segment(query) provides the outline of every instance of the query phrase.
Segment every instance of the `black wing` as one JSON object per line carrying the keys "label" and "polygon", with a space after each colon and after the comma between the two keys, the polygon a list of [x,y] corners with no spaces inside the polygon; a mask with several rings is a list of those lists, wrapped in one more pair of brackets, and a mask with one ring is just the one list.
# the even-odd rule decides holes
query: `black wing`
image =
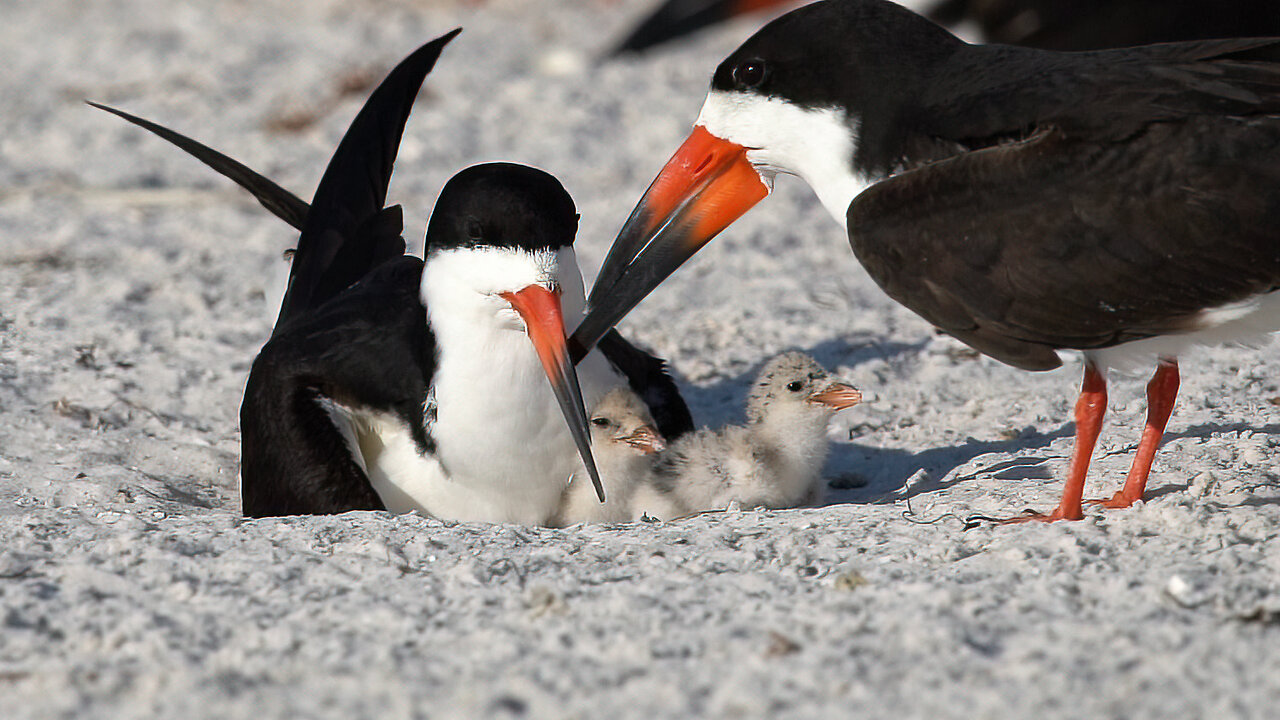
{"label": "black wing", "polygon": [[629,386],[647,405],[660,433],[668,440],[672,440],[694,429],[692,416],[673,379],[668,372],[665,361],[637,348],[613,329],[600,338],[597,347],[614,368],[627,378]]}
{"label": "black wing", "polygon": [[113,114],[149,131],[177,146],[253,194],[263,206],[298,230],[302,230],[309,207],[307,203],[279,185],[235,160],[205,145],[161,125],[112,107],[86,100],[89,105]]}
{"label": "black wing", "polygon": [[1242,117],[1280,113],[1280,38],[1201,41],[1082,53],[1062,53],[995,45],[962,45],[923,79],[928,80],[903,106],[895,122],[905,128],[901,145],[889,146],[906,157],[882,158],[883,165],[905,160],[906,167],[940,158],[936,153],[913,158],[913,145],[940,144],[951,151],[972,150],[1026,138],[1053,127],[1073,136],[1096,141],[1121,140],[1156,122],[1168,122],[1201,115]]}
{"label": "black wing", "polygon": [[405,254],[399,208],[384,208],[388,184],[405,124],[421,85],[445,46],[461,30],[455,30],[424,45],[400,62],[374,91],[345,134],[320,181],[306,217],[275,331],[293,318],[319,307],[383,262]]}
{"label": "black wing", "polygon": [[[265,208],[302,232],[292,264],[288,286],[274,331],[278,333],[285,323],[327,302],[382,263],[403,255],[406,247],[402,234],[402,215],[399,207],[384,208],[386,193],[403,130],[417,93],[447,43],[461,31],[457,29],[420,47],[395,67],[373,93],[345,133],[318,186],[311,206],[289,191],[237,161],[190,138],[148,120],[94,102],[88,103],[142,127],[174,144],[253,194]],[[310,206],[321,208],[320,212],[310,213]]]}
{"label": "black wing", "polygon": [[302,232],[291,271],[290,282],[272,337],[253,363],[241,412],[242,448],[242,496],[246,516],[329,513],[384,507],[324,405],[325,401],[344,407],[389,409],[406,425],[423,453],[433,449],[424,427],[423,406],[434,364],[434,343],[419,296],[422,261],[405,255],[400,207],[383,207],[402,131],[418,90],[454,31],[422,46],[393,69],[356,116],[325,171],[311,207],[290,192],[234,160],[184,136],[143,119],[103,107],[177,145],[254,194],[264,206]]}
{"label": "black wing", "polygon": [[389,409],[407,426],[423,453],[431,450],[424,426],[423,407],[434,366],[434,343],[419,296],[422,261],[405,255],[400,207],[384,208],[386,194],[404,125],[422,83],[455,31],[420,47],[391,71],[356,116],[325,171],[306,216],[281,311],[272,338],[253,363],[242,412],[242,494],[246,515],[326,513],[381,506],[366,475],[355,465],[321,399],[347,407]]}
{"label": "black wing", "polygon": [[950,334],[1005,363],[1029,369],[1048,369],[1060,364],[1053,348],[1095,349],[1153,335],[1195,329],[1199,312],[1280,288],[1280,117],[1264,116],[1246,118],[1203,115],[1176,122],[1153,123],[1120,142],[1085,139],[1052,129],[1023,142],[967,153],[894,176],[871,187],[852,202],[848,215],[851,243],[858,258],[888,294]]}
{"label": "black wing", "polygon": [[408,255],[385,263],[326,304],[289,323],[266,344],[252,366],[241,411],[243,512],[252,517],[385,509],[364,472],[355,461],[324,402],[348,408],[388,408],[409,430],[422,453],[434,450],[423,424],[424,403],[434,355],[434,342],[418,295],[423,261]]}
{"label": "black wing", "polygon": [[1269,60],[1280,54],[1280,40],[1257,39],[1181,43],[1093,53],[1056,53],[1000,46],[960,46],[939,71],[955,81],[933,95],[923,93],[901,113],[907,131],[897,149],[902,172],[874,185],[851,203],[848,219],[853,250],[887,293],[949,333],[1004,362],[1035,370],[1059,365],[1052,348],[1098,348],[1156,334],[1192,329],[1198,311],[1242,299],[1280,283],[1273,230],[1280,214],[1280,66]]}

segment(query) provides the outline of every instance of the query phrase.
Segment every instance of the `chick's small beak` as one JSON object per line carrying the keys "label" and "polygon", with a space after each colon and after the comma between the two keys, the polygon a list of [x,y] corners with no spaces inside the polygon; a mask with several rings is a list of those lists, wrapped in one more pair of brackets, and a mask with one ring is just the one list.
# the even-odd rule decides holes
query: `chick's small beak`
{"label": "chick's small beak", "polygon": [[587,417],[574,364],[570,362],[559,294],[540,285],[530,285],[517,292],[505,292],[498,294],[517,311],[525,322],[528,334],[543,367],[581,457],[601,501],[605,501],[603,487],[591,450]]}
{"label": "chick's small beak", "polygon": [[746,147],[714,136],[702,126],[697,126],[661,171],[633,211],[610,250],[591,293],[588,313],[570,340],[576,360],[590,350],[596,342],[650,292],[709,241],[771,192],[769,185],[748,159]]}
{"label": "chick's small beak", "polygon": [[630,434],[618,438],[619,441],[624,442],[646,454],[653,454],[661,452],[666,449],[666,442],[654,427],[643,425]]}
{"label": "chick's small beak", "polygon": [[808,400],[815,403],[822,404],[837,410],[841,410],[858,404],[863,399],[860,391],[848,384],[836,382],[821,391],[809,396]]}

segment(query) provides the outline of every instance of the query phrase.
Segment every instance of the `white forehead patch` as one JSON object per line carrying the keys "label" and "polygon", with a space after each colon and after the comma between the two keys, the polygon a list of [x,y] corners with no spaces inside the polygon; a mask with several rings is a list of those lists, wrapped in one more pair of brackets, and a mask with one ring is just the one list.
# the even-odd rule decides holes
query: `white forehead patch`
{"label": "white forehead patch", "polygon": [[842,110],[834,108],[806,109],[781,99],[749,93],[713,90],[709,93],[696,123],[715,136],[748,148],[747,158],[764,174],[781,173],[797,175],[812,188],[832,216],[844,228],[848,206],[854,197],[869,185],[869,181],[854,172],[853,159],[858,130],[856,122],[851,122]]}

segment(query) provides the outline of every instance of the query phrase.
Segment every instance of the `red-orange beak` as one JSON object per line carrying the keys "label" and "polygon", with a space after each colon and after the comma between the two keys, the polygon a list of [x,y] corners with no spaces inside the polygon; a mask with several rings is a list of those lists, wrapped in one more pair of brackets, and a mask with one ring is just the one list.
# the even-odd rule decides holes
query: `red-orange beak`
{"label": "red-orange beak", "polygon": [[837,410],[841,410],[858,404],[863,399],[860,391],[849,385],[837,382],[820,391],[809,396],[808,401],[825,405]]}
{"label": "red-orange beak", "polygon": [[745,147],[716,137],[699,125],[657,176],[630,216],[612,246],[588,300],[588,312],[570,340],[575,362],[652,290],[721,231],[769,194],[770,187],[747,159]]}
{"label": "red-orange beak", "polygon": [[559,294],[538,285],[531,285],[517,292],[504,292],[499,294],[523,317],[528,334],[551,385],[584,464],[591,478],[600,501],[604,502],[604,490],[591,452],[586,413],[576,372],[569,356]]}

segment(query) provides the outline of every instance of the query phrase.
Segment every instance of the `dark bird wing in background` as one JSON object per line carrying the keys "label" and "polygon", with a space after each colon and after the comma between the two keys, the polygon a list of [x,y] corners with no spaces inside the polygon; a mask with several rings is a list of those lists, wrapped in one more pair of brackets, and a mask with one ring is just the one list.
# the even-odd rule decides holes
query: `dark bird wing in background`
{"label": "dark bird wing in background", "polygon": [[1280,35],[1280,8],[1274,0],[944,0],[930,8],[928,17],[947,26],[969,21],[978,25],[983,41],[1047,49],[1071,51],[1126,47],[1155,43],[1232,37]]}

